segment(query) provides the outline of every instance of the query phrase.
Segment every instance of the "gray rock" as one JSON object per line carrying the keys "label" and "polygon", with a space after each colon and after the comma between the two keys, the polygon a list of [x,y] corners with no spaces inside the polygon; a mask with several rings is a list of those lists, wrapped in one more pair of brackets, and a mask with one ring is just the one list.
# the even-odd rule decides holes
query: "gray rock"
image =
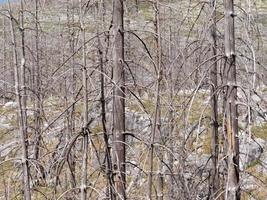
{"label": "gray rock", "polygon": [[136,112],[127,111],[126,114],[126,127],[127,131],[142,132],[147,128],[150,124],[149,118],[143,114]]}
{"label": "gray rock", "polygon": [[255,139],[249,138],[249,136],[244,134],[242,136],[241,134],[239,138],[240,148],[240,160],[239,165],[240,163],[240,169],[243,170],[254,161],[258,160],[263,152],[264,148],[266,145],[266,141],[260,138],[253,138]]}

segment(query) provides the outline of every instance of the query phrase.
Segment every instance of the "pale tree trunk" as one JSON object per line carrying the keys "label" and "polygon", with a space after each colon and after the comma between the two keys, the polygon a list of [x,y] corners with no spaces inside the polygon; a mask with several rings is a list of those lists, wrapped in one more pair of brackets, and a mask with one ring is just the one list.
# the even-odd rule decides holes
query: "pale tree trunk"
{"label": "pale tree trunk", "polygon": [[31,198],[30,183],[30,174],[28,158],[28,142],[27,125],[28,127],[27,120],[27,104],[25,76],[25,67],[26,61],[25,44],[24,15],[24,5],[23,0],[21,0],[20,5],[20,22],[21,42],[21,66],[20,72],[21,88],[21,116],[23,131],[24,139],[23,152],[25,160],[23,159],[22,163],[26,162],[23,164],[24,172],[23,177],[24,175],[24,197],[26,200],[30,200]]}
{"label": "pale tree trunk", "polygon": [[[67,109],[66,114],[66,118],[63,122],[63,129],[66,130],[66,134],[62,133],[62,137],[64,138],[64,142],[67,143],[68,141],[69,134],[70,130],[69,128],[70,118],[70,111],[66,108],[68,108],[68,83],[67,76],[64,76],[64,95],[64,107]],[[67,169],[64,173],[64,190],[68,190],[69,181],[68,178],[68,172]],[[67,159],[68,169],[69,167],[69,156],[70,156],[69,154]],[[64,57],[63,55],[63,59],[64,61]]]}
{"label": "pale tree trunk", "polygon": [[113,80],[114,84],[113,97],[113,148],[112,146],[113,154],[113,168],[115,188],[117,193],[118,199],[126,199],[126,174],[125,155],[126,151],[125,146],[125,83],[124,60],[124,37],[123,14],[123,0],[113,0],[113,30],[113,50],[112,54],[113,60]]}
{"label": "pale tree trunk", "polygon": [[88,119],[88,95],[87,90],[88,86],[87,81],[88,80],[86,64],[86,42],[85,33],[84,16],[82,6],[82,0],[80,0],[80,22],[81,34],[83,46],[82,50],[83,58],[82,57],[83,62],[82,66],[83,76],[83,123],[83,151],[82,164],[81,189],[80,187],[81,193],[81,200],[86,200],[87,198],[87,174],[88,166],[87,168],[88,160],[88,142],[89,133],[87,129]]}
{"label": "pale tree trunk", "polygon": [[[33,155],[35,160],[38,160],[40,156],[40,151],[41,131],[41,109],[42,111],[41,104],[41,71],[39,59],[39,29],[38,25],[39,17],[38,15],[39,9],[38,5],[39,1],[37,0],[35,0],[35,55],[36,63],[35,61],[36,66],[35,67],[36,69],[34,70],[36,74],[35,76],[34,74],[35,80],[35,93],[36,97],[34,98],[35,100],[35,116],[34,114],[35,122],[35,135],[34,150]],[[42,170],[42,168],[40,168],[41,173],[43,173]]]}
{"label": "pale tree trunk", "polygon": [[[155,118],[156,116],[155,123],[156,131],[155,136],[158,143],[161,144],[162,142],[163,136],[161,130],[161,91],[163,75],[162,58],[161,38],[160,19],[160,11],[159,0],[154,1],[155,13],[156,29],[157,57],[157,90],[156,98],[157,96],[156,105],[156,113]],[[163,160],[164,155],[162,147],[158,148],[158,165],[157,186],[157,199],[159,200],[163,200],[164,195],[163,194],[164,185],[163,166]]]}
{"label": "pale tree trunk", "polygon": [[7,74],[7,61],[6,63],[7,55],[6,42],[7,38],[6,31],[6,21],[4,16],[3,18],[3,23],[2,21],[3,27],[2,33],[3,37],[3,64],[4,74],[5,72],[3,79],[3,83],[4,81],[3,85],[4,91],[2,98],[3,98],[3,103],[6,103],[7,98],[8,100],[7,91],[7,85],[6,80],[7,82],[6,78]]}
{"label": "pale tree trunk", "polygon": [[[73,0],[68,0],[67,11],[67,21],[68,27],[69,45],[69,49],[70,55],[74,55],[75,53],[75,41],[74,34],[75,36],[74,23],[74,4]],[[67,124],[67,133],[66,137],[67,141],[70,140],[70,139],[75,131],[75,119],[74,115],[75,109],[75,105],[73,104],[69,112],[68,111]],[[69,154],[68,159],[69,171],[68,176],[70,180],[72,188],[76,187],[75,165],[75,159],[74,161],[75,154],[74,150],[72,153],[72,150]],[[70,85],[71,101],[75,103],[75,56],[72,56],[70,63],[71,63],[71,81]]]}
{"label": "pale tree trunk", "polygon": [[218,99],[217,90],[218,86],[217,81],[217,57],[216,59],[217,51],[217,44],[216,23],[216,0],[211,0],[210,4],[211,12],[211,18],[212,22],[210,30],[211,38],[211,56],[214,57],[211,61],[213,62],[213,64],[210,71],[210,78],[211,84],[210,88],[211,102],[210,100],[211,108],[211,152],[212,168],[210,178],[210,199],[213,199],[218,197],[220,187],[219,172],[218,164],[219,148],[218,126]]}
{"label": "pale tree trunk", "polygon": [[234,9],[234,5],[233,0],[224,0],[225,16],[225,50],[226,62],[224,72],[224,77],[226,80],[227,85],[226,101],[226,121],[227,143],[227,149],[228,172],[227,177],[225,199],[228,200],[240,200],[239,170],[239,152],[238,129],[238,125],[237,100],[236,72],[236,64],[235,45],[234,22],[234,16],[235,18]]}
{"label": "pale tree trunk", "polygon": [[26,140],[27,144],[28,143],[27,138],[27,103],[25,79],[25,66],[26,62],[25,43],[25,39],[24,20],[24,5],[23,0],[21,0],[20,4],[20,24],[21,42],[21,61],[20,72],[21,90],[22,109],[24,125],[24,129]]}
{"label": "pale tree trunk", "polygon": [[[28,148],[27,135],[26,110],[25,89],[23,84],[25,84],[24,74],[25,70],[25,56],[24,37],[23,14],[24,10],[23,6],[23,2],[21,0],[20,20],[21,42],[22,40],[21,53],[21,73],[19,76],[18,57],[15,32],[14,25],[14,19],[12,13],[10,2],[9,3],[9,7],[11,35],[13,56],[14,67],[15,87],[16,99],[18,106],[18,117],[19,127],[20,139],[22,150],[22,156],[21,160],[23,173],[23,183],[22,183],[24,191],[23,192],[25,200],[31,200],[30,181],[30,175],[28,157]],[[20,78],[24,79],[20,83]],[[21,93],[22,90],[22,95]]]}

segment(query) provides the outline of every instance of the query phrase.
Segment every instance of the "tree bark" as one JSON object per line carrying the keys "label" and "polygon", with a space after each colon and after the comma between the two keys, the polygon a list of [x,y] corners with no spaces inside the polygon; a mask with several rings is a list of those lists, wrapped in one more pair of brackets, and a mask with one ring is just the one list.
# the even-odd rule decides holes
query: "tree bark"
{"label": "tree bark", "polygon": [[[20,20],[21,42],[21,74],[19,74],[18,57],[15,32],[14,25],[14,20],[10,3],[9,1],[9,7],[11,35],[13,56],[14,67],[15,85],[16,99],[18,106],[18,115],[20,139],[22,150],[22,157],[21,159],[23,175],[24,200],[31,200],[30,181],[30,176],[28,156],[28,147],[27,136],[26,109],[25,90],[24,86],[25,82],[25,57],[24,34],[24,29],[23,14],[24,10],[23,5],[23,1],[21,1],[20,14]],[[21,77],[23,80],[20,81]],[[21,86],[21,81],[22,83],[23,86]]]}
{"label": "tree bark", "polygon": [[6,42],[7,38],[6,29],[6,21],[4,16],[3,19],[2,24],[3,28],[2,32],[3,38],[3,64],[2,62],[4,71],[5,74],[3,78],[3,86],[4,90],[3,97],[3,103],[6,103],[7,99],[7,85],[6,80],[7,82],[6,78],[7,72],[7,53]]}
{"label": "tree bark", "polygon": [[224,72],[224,77],[226,80],[227,85],[226,98],[226,124],[227,140],[228,172],[227,177],[225,199],[228,200],[240,200],[239,172],[239,152],[238,129],[238,122],[237,103],[236,105],[237,97],[236,74],[236,60],[235,49],[234,16],[235,18],[234,9],[234,5],[233,0],[224,0],[225,16],[225,50],[226,62]]}
{"label": "tree bark", "polygon": [[34,98],[35,100],[35,108],[36,108],[34,117],[35,119],[35,133],[34,152],[34,159],[37,160],[38,160],[40,152],[41,131],[41,85],[41,74],[39,58],[39,30],[38,23],[39,19],[38,15],[39,9],[38,5],[39,1],[37,0],[35,0],[35,55],[36,63],[35,61],[36,66],[36,70],[33,70],[36,72],[35,81],[35,90],[36,98]]}
{"label": "tree bark", "polygon": [[83,62],[82,66],[83,76],[83,123],[83,148],[82,167],[81,188],[81,200],[86,200],[87,198],[87,174],[88,166],[87,168],[88,156],[88,146],[89,140],[88,142],[89,135],[87,127],[88,121],[88,102],[87,104],[88,98],[87,90],[88,86],[87,82],[88,76],[87,77],[86,57],[86,47],[85,28],[84,19],[82,5],[82,0],[80,0],[80,24],[83,47],[82,50],[83,57],[82,58]]}
{"label": "tree bark", "polygon": [[211,38],[211,56],[215,58],[213,59],[212,60],[213,64],[210,71],[210,79],[211,83],[210,90],[211,99],[210,103],[211,107],[211,153],[212,167],[210,179],[210,199],[213,199],[218,197],[220,186],[219,174],[218,165],[219,145],[218,128],[218,99],[217,90],[218,86],[217,79],[217,57],[216,59],[217,51],[217,44],[216,23],[216,2],[215,0],[211,0],[210,4],[211,10],[211,18],[212,22],[210,30]]}
{"label": "tree bark", "polygon": [[[74,4],[73,0],[68,0],[67,11],[68,31],[69,41],[69,51],[70,55],[76,54],[75,53],[75,41],[74,34],[75,36],[74,21]],[[74,188],[76,187],[75,164],[75,151],[71,151],[68,157],[69,173],[68,175],[71,183],[71,187]],[[66,138],[69,141],[72,136],[74,132],[75,134],[75,116],[74,118],[75,110],[75,105],[73,104],[69,112],[68,113],[67,121],[68,121],[67,127],[68,131]],[[76,83],[75,74],[75,58],[73,55],[70,62],[71,64],[71,81],[70,85],[71,101],[75,103],[75,85],[76,87],[75,81]]]}
{"label": "tree bark", "polygon": [[114,0],[113,3],[113,40],[113,50],[112,54],[113,58],[113,80],[114,84],[113,97],[113,150],[113,163],[114,181],[117,194],[120,199],[126,199],[126,174],[125,155],[126,151],[125,146],[125,83],[124,60],[124,32],[123,17],[124,13],[123,8],[123,0]]}

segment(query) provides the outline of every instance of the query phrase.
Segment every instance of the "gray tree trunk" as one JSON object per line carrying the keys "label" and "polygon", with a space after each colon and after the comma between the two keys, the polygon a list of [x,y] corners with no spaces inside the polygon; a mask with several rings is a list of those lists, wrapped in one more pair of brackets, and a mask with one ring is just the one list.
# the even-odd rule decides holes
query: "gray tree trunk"
{"label": "gray tree trunk", "polygon": [[3,21],[2,24],[3,28],[2,32],[3,40],[3,62],[2,62],[5,75],[4,74],[3,80],[3,84],[4,92],[2,97],[3,99],[3,103],[6,103],[7,99],[8,99],[7,94],[7,85],[6,80],[7,82],[6,78],[7,72],[7,53],[6,42],[7,38],[6,29],[6,22],[5,17],[3,17]]}
{"label": "gray tree trunk", "polygon": [[[18,105],[18,113],[19,129],[22,151],[22,157],[21,159],[23,175],[23,187],[24,191],[23,192],[25,200],[31,200],[30,181],[30,175],[28,157],[28,145],[27,138],[26,107],[25,90],[24,86],[25,82],[25,57],[24,34],[24,27],[23,14],[24,10],[23,5],[23,1],[21,1],[20,16],[20,20],[21,42],[21,74],[19,74],[18,57],[14,24],[14,20],[10,3],[9,1],[9,7],[11,35],[13,56],[14,67],[15,85],[16,100]],[[21,77],[23,80],[20,81]]]}
{"label": "gray tree trunk", "polygon": [[113,0],[113,30],[112,28],[113,35],[113,50],[112,54],[113,58],[113,79],[114,83],[113,98],[113,156],[113,166],[114,180],[115,186],[119,199],[126,199],[126,181],[125,148],[125,83],[124,60],[124,39],[123,10],[123,0]]}
{"label": "gray tree trunk", "polygon": [[36,75],[34,75],[35,83],[35,91],[36,95],[35,100],[35,116],[34,114],[35,120],[35,134],[34,151],[33,155],[35,160],[38,160],[40,152],[41,131],[41,85],[41,73],[39,59],[39,29],[38,25],[39,17],[38,15],[39,9],[38,5],[39,1],[37,0],[35,0],[35,47],[36,69],[34,70],[36,73]]}
{"label": "gray tree trunk", "polygon": [[[75,55],[75,30],[73,26],[74,26],[74,4],[73,0],[68,0],[67,11],[68,30],[69,42],[69,51],[70,55]],[[75,164],[75,153],[76,152],[72,151],[69,154],[68,159],[69,171],[68,176],[70,180],[71,184],[71,187],[74,188],[76,187]],[[75,119],[74,115],[75,109],[75,105],[73,104],[69,112],[68,113],[67,121],[68,121],[67,127],[68,131],[67,132],[66,139],[69,141],[75,131]],[[70,63],[71,63],[71,83],[70,90],[71,96],[71,102],[75,102],[75,86],[76,88],[75,80],[76,82],[75,75],[75,58],[76,57],[72,56]]]}
{"label": "gray tree trunk", "polygon": [[220,186],[219,174],[218,163],[219,147],[218,126],[218,99],[217,90],[218,86],[217,81],[217,57],[216,59],[217,51],[217,44],[216,23],[216,0],[211,0],[210,5],[211,9],[211,13],[212,23],[210,32],[211,34],[211,55],[213,58],[212,60],[213,64],[210,71],[210,75],[211,85],[210,90],[211,100],[210,105],[211,103],[211,153],[212,167],[210,181],[210,199],[213,199],[218,197]]}
{"label": "gray tree trunk", "polygon": [[226,80],[227,85],[226,98],[226,121],[227,143],[227,149],[228,172],[227,177],[225,199],[228,200],[240,200],[239,172],[239,153],[238,130],[238,122],[237,103],[236,105],[237,97],[236,74],[236,60],[235,49],[234,16],[235,18],[234,9],[234,5],[233,0],[224,0],[225,16],[225,50],[226,62],[224,72],[224,77]]}
{"label": "gray tree trunk", "polygon": [[87,165],[88,159],[88,146],[89,140],[88,142],[89,134],[88,136],[89,133],[87,129],[88,119],[88,96],[87,91],[88,87],[87,80],[88,80],[86,62],[86,42],[85,31],[84,16],[82,6],[82,0],[80,0],[80,24],[83,47],[82,49],[83,59],[83,86],[83,136],[83,148],[82,167],[81,188],[81,200],[86,200],[87,198],[87,173],[88,169]]}

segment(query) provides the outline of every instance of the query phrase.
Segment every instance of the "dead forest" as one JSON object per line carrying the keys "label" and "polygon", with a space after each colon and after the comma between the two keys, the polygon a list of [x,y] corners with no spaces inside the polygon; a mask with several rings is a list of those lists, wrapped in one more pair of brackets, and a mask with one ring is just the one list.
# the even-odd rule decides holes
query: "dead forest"
{"label": "dead forest", "polygon": [[0,200],[84,200],[88,199],[123,200],[267,200],[267,0],[80,0],[0,0]]}

